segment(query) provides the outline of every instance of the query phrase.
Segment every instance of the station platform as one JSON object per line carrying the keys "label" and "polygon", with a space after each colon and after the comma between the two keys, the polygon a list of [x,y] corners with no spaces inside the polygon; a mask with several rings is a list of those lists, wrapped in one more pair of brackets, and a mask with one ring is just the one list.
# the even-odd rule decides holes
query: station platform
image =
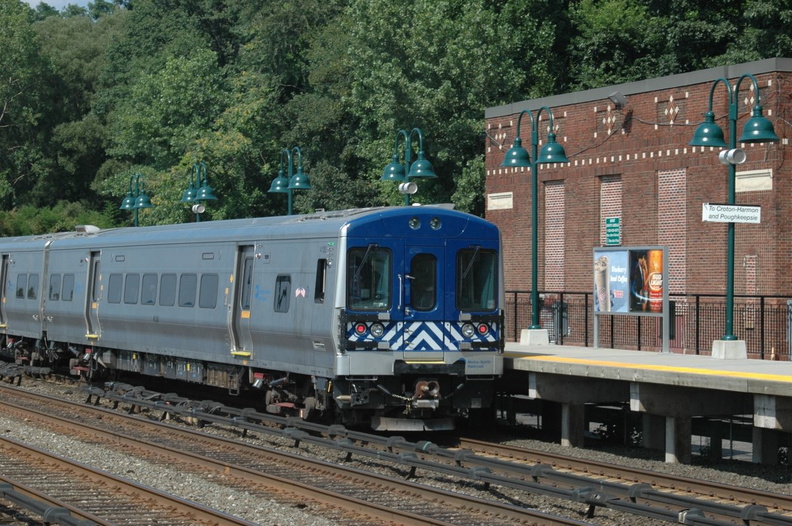
{"label": "station platform", "polygon": [[[751,424],[752,459],[755,463],[777,463],[779,446],[789,443],[792,431],[792,362],[745,359],[727,359],[696,355],[547,344],[516,343],[507,343],[504,355],[504,388],[509,394],[560,403],[560,432],[562,445],[582,446],[585,432],[585,407],[598,404],[620,404],[641,415],[642,446],[664,449],[666,462],[690,463],[691,459],[692,422],[694,418],[739,418]],[[719,427],[713,425],[710,438],[716,455],[720,447]]]}

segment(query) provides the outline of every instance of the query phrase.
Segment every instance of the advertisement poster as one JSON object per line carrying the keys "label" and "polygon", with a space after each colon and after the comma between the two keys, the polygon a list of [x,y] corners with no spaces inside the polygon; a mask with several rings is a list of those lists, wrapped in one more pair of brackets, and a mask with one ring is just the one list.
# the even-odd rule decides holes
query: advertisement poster
{"label": "advertisement poster", "polygon": [[595,252],[594,267],[595,299],[595,310],[599,312],[628,312],[630,299],[629,290],[629,270],[628,251],[621,251]]}
{"label": "advertisement poster", "polygon": [[594,250],[593,272],[594,276],[594,304],[595,312],[606,313],[635,313],[662,314],[663,308],[663,250],[651,248],[617,250],[611,249]]}
{"label": "advertisement poster", "polygon": [[659,248],[649,250],[630,250],[630,302],[629,306],[630,312],[643,312],[662,313],[663,297],[663,251]]}

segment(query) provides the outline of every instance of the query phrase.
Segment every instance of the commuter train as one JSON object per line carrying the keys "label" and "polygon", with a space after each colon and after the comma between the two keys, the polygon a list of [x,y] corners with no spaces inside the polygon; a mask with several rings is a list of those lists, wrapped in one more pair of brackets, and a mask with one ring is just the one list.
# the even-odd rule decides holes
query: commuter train
{"label": "commuter train", "polygon": [[124,371],[213,386],[235,393],[260,389],[267,411],[306,418],[333,417],[332,421],[382,430],[436,430],[452,428],[456,419],[480,413],[492,404],[496,381],[503,369],[504,330],[501,243],[499,230],[487,221],[443,205],[359,209],[301,215],[101,230],[91,226],[78,227],[74,232],[0,239],[0,333],[5,339],[4,353],[29,365],[69,364],[71,373],[96,381]]}

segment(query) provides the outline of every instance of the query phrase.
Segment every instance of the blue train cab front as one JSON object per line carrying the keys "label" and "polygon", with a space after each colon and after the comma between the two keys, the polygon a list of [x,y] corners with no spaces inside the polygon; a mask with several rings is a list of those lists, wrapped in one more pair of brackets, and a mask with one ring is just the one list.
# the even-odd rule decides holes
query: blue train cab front
{"label": "blue train cab front", "polygon": [[[368,382],[352,381],[349,388],[360,392],[376,390],[356,400],[374,406],[401,406],[404,412],[426,418],[427,413],[439,413],[456,408],[485,408],[491,404],[492,379],[502,373],[503,329],[500,236],[496,226],[479,218],[439,206],[385,208],[380,214],[367,216],[348,225],[345,240],[345,293],[342,312],[342,349],[349,377],[368,378]],[[371,378],[393,376],[392,385],[381,385]]]}

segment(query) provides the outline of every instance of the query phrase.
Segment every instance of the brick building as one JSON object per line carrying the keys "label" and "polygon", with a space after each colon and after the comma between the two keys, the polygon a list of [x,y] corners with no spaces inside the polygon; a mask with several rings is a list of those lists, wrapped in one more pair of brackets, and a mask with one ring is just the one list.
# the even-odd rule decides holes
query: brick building
{"label": "brick building", "polygon": [[[693,343],[691,329],[691,301],[719,302],[726,290],[727,224],[702,221],[702,203],[727,203],[729,171],[718,159],[719,148],[689,146],[698,125],[704,120],[711,94],[716,121],[729,141],[729,92],[717,79],[727,79],[733,91],[740,76],[751,73],[757,81],[764,114],[772,123],[780,141],[773,143],[736,144],[745,150],[748,161],[736,167],[736,203],[761,206],[761,224],[735,224],[734,292],[739,308],[735,310],[735,335],[744,340],[755,336],[753,314],[760,305],[775,303],[786,312],[786,298],[792,297],[792,165],[785,162],[792,108],[792,59],[776,58],[520,102],[486,109],[486,168],[487,218],[502,229],[505,251],[505,282],[507,290],[531,290],[531,176],[529,168],[502,168],[501,162],[514,141],[519,112],[549,107],[554,117],[554,131],[570,162],[558,165],[538,165],[538,289],[557,302],[556,292],[584,292],[593,289],[592,248],[606,245],[605,218],[619,218],[621,246],[667,246],[668,291],[680,306],[676,347],[709,352],[708,345]],[[752,82],[744,79],[736,96],[738,138],[758,98]],[[763,330],[761,353],[789,353],[784,320],[774,331]],[[549,123],[547,111],[542,112],[538,120],[539,148],[546,142]],[[532,121],[526,116],[522,119],[521,134],[523,145],[530,150]],[[707,334],[704,339],[718,338],[718,334]],[[723,331],[719,321],[714,331]]]}

